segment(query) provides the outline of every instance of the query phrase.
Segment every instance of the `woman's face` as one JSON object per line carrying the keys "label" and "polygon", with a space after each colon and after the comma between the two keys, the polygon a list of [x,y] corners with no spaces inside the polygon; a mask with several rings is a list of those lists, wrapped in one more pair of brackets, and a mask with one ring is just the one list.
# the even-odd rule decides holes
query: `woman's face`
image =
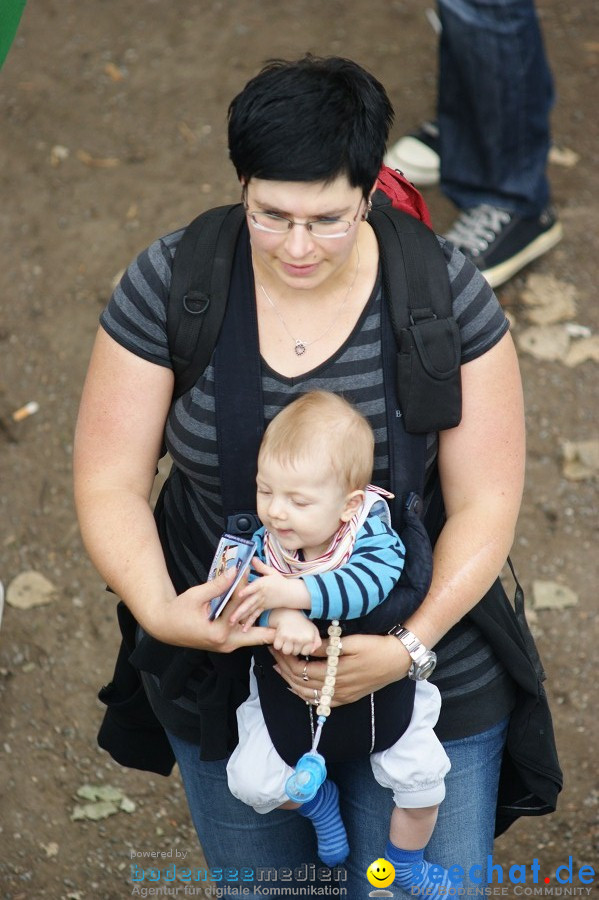
{"label": "woman's face", "polygon": [[[353,272],[356,264],[354,249],[366,205],[360,189],[352,187],[345,176],[340,176],[332,182],[282,182],[252,178],[244,187],[253,259],[259,278],[276,279],[283,287],[307,291],[336,284],[337,279],[343,279],[348,268]],[[282,233],[271,233],[257,228],[251,217],[251,213],[280,215],[298,223],[338,220],[349,224],[349,230],[341,237],[318,237],[300,223]]]}

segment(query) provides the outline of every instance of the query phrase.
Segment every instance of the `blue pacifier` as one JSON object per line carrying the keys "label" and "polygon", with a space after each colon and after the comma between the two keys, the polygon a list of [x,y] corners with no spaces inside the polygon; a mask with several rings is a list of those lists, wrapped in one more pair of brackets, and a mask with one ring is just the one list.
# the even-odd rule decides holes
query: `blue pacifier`
{"label": "blue pacifier", "polygon": [[303,755],[298,762],[294,774],[289,777],[285,786],[286,793],[292,801],[302,804],[312,799],[326,778],[326,767],[324,757],[320,754],[311,750]]}

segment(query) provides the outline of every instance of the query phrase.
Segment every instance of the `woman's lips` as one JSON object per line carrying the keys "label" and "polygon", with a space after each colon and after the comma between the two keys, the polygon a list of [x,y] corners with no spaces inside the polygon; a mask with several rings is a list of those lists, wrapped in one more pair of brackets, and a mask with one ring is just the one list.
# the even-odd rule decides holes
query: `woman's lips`
{"label": "woman's lips", "polygon": [[308,277],[318,270],[318,263],[303,265],[297,265],[285,262],[281,262],[281,265],[284,271],[288,274],[295,277]]}

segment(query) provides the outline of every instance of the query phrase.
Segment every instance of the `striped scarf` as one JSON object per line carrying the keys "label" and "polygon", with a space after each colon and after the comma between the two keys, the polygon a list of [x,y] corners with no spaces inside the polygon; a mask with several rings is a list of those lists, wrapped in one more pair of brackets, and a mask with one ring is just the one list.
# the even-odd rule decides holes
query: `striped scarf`
{"label": "striped scarf", "polygon": [[299,557],[299,551],[286,551],[280,544],[274,535],[265,530],[263,544],[266,563],[288,578],[334,570],[345,564],[352,555],[357,535],[376,502],[384,504],[382,519],[390,524],[390,514],[386,500],[394,497],[392,493],[373,485],[367,485],[364,503],[348,522],[343,523],[333,537],[326,551],[315,559],[306,561]]}

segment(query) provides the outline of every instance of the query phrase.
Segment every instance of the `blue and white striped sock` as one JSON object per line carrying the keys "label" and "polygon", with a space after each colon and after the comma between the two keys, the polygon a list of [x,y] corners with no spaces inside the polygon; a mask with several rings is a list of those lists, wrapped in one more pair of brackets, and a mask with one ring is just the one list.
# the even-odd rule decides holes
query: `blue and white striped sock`
{"label": "blue and white striped sock", "polygon": [[340,814],[338,789],[335,783],[327,779],[321,786],[313,799],[306,802],[298,808],[298,812],[312,821],[316,832],[318,845],[318,855],[327,866],[332,867],[343,863],[349,854],[349,848],[346,831]]}
{"label": "blue and white striped sock", "polygon": [[[421,895],[427,899],[452,896],[449,888],[453,888],[455,894],[461,885],[461,881],[450,880],[448,871],[437,865],[425,861],[423,857],[424,849],[418,850],[404,850],[396,846],[389,840],[384,857],[393,864],[396,873],[394,883],[406,890],[412,889],[415,896]],[[432,868],[434,871],[434,882],[430,877]]]}

